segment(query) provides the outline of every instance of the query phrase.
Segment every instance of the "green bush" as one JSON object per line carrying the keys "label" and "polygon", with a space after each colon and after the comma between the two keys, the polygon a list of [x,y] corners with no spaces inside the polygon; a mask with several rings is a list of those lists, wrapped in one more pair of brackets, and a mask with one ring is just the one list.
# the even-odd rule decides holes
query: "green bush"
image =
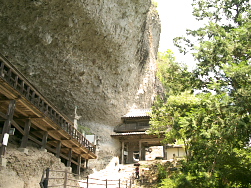
{"label": "green bush", "polygon": [[186,174],[180,172],[175,174],[165,179],[164,178],[160,184],[161,186],[160,188],[201,188],[208,188],[219,187],[215,185],[218,182],[214,181],[217,179],[214,177],[210,177],[208,173],[201,173],[196,175]]}

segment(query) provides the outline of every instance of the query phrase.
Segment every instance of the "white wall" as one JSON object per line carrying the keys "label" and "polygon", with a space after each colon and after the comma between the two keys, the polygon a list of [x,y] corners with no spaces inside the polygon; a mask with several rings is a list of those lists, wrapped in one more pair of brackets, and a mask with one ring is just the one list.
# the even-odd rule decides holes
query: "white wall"
{"label": "white wall", "polygon": [[175,154],[176,157],[184,157],[185,156],[185,152],[184,148],[168,148],[166,149],[167,155],[167,160],[169,160],[173,158],[173,154]]}

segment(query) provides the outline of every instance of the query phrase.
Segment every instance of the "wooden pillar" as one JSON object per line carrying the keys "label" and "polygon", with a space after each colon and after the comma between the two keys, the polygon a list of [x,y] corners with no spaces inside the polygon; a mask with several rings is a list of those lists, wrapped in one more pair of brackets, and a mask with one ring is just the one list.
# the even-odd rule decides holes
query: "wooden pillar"
{"label": "wooden pillar", "polygon": [[86,160],[84,157],[83,162],[83,166],[85,169],[85,164]]}
{"label": "wooden pillar", "polygon": [[167,160],[167,152],[165,144],[163,147],[163,157],[164,155],[163,159],[166,160]]}
{"label": "wooden pillar", "polygon": [[[7,119],[4,124],[4,125],[0,139],[0,142],[2,145],[5,133],[7,136],[9,133],[10,128],[11,126],[11,122],[13,119],[14,112],[15,108],[15,105],[16,101],[15,100],[11,100],[9,105],[7,115]],[[6,142],[6,146],[4,143],[1,147],[0,150],[0,157],[3,156],[4,156],[7,144]],[[7,141],[8,143],[8,138]]]}
{"label": "wooden pillar", "polygon": [[88,168],[88,159],[86,159],[86,168]]}
{"label": "wooden pillar", "polygon": [[59,158],[60,156],[61,146],[62,142],[60,141],[57,142],[56,151],[56,157]]}
{"label": "wooden pillar", "polygon": [[77,173],[76,174],[80,175],[81,165],[81,154],[79,154],[78,157],[78,162],[77,169]]}
{"label": "wooden pillar", "polygon": [[0,69],[0,76],[4,77],[4,71],[3,73],[4,68],[4,64],[1,60],[0,62],[0,66],[1,64]]}
{"label": "wooden pillar", "polygon": [[142,148],[142,158],[141,156],[142,160],[145,160],[145,145],[143,143]]}
{"label": "wooden pillar", "polygon": [[69,149],[69,150],[67,163],[67,167],[71,167],[71,163],[72,153],[72,148]]}
{"label": "wooden pillar", "polygon": [[41,149],[44,150],[42,149],[46,149],[46,145],[48,137],[48,132],[44,132],[43,136]]}
{"label": "wooden pillar", "polygon": [[26,148],[27,146],[29,133],[31,124],[31,120],[29,119],[27,119],[25,123],[24,131],[24,135],[23,135],[20,148]]}
{"label": "wooden pillar", "polygon": [[142,160],[142,144],[140,139],[139,142],[139,160]]}
{"label": "wooden pillar", "polygon": [[124,164],[124,141],[122,141],[121,146],[122,144],[121,149],[121,164]]}
{"label": "wooden pillar", "polygon": [[126,156],[125,163],[128,163],[129,153],[129,146],[127,145],[129,145],[127,141],[125,144],[125,148],[127,155]]}

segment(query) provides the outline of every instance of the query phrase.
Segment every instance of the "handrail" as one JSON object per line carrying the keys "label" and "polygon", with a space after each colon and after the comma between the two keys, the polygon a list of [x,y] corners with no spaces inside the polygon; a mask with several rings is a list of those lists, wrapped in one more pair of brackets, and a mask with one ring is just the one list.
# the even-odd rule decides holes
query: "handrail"
{"label": "handrail", "polygon": [[87,148],[87,149],[95,154],[96,146],[94,145],[88,140],[74,127],[72,122],[64,115],[57,110],[55,106],[54,106],[47,100],[43,96],[27,79],[24,75],[19,72],[0,52],[0,77],[13,87],[15,89],[23,96],[41,111],[45,116],[49,117],[52,121],[58,125],[65,131],[74,139],[75,139],[83,146]]}
{"label": "handrail", "polygon": [[[113,180],[105,179],[91,178],[89,176],[85,177],[87,179],[85,180],[79,180],[79,183],[83,183],[85,184],[87,188],[90,186],[88,185],[103,185],[107,188],[109,184],[110,185],[114,185],[119,187],[117,188],[122,188],[122,186],[125,186],[127,188],[131,188],[134,183],[134,178],[133,176],[128,179],[130,180],[120,180],[122,179]],[[95,182],[90,182],[90,180],[97,180],[99,183]],[[101,183],[99,182],[103,182],[105,183]],[[112,183],[112,182],[116,182],[114,183]],[[111,182],[110,184],[109,182],[110,182]]]}
{"label": "handrail", "polygon": [[[86,180],[76,180],[68,177],[68,174],[70,174],[74,176],[76,174],[68,172],[66,169],[65,171],[59,170],[52,170],[49,168],[47,168],[47,169],[43,171],[43,173],[40,184],[41,188],[58,187],[58,186],[69,187],[77,187],[77,186],[69,185],[68,184],[68,180],[75,182],[81,183],[85,184],[87,188],[91,185],[103,185],[107,188],[109,186],[115,186],[119,188],[123,188],[121,187],[124,186],[127,188],[131,188],[134,183],[134,179],[133,175],[129,180],[124,180],[124,181],[120,179],[114,180],[103,179],[95,178],[91,178],[88,176],[83,178],[86,178]],[[64,180],[63,184],[52,185],[50,184],[50,180],[61,180],[63,179]],[[53,179],[52,177],[50,177],[51,172],[62,173],[63,173],[63,178],[61,173],[61,177],[56,177],[54,173]],[[90,180],[95,180],[99,181],[98,183],[90,182]],[[79,187],[83,187],[81,186],[79,186]]]}

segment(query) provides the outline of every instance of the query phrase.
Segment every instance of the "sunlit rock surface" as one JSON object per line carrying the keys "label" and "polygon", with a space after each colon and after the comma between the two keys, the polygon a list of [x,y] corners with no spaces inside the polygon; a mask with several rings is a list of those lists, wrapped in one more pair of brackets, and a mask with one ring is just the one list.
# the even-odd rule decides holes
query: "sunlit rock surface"
{"label": "sunlit rock surface", "polygon": [[37,88],[47,98],[62,112],[73,119],[74,109],[77,105],[77,114],[83,117],[77,123],[89,127],[90,131],[98,135],[100,139],[99,157],[100,161],[104,156],[114,156],[119,155],[119,142],[110,137],[114,127],[121,121],[120,117],[133,108],[149,108],[155,96],[156,90],[155,73],[156,67],[155,63],[159,41],[160,25],[158,14],[151,4],[151,0],[78,0],[74,1],[48,0],[34,0],[28,1],[10,0],[0,0],[0,52],[10,60]]}

